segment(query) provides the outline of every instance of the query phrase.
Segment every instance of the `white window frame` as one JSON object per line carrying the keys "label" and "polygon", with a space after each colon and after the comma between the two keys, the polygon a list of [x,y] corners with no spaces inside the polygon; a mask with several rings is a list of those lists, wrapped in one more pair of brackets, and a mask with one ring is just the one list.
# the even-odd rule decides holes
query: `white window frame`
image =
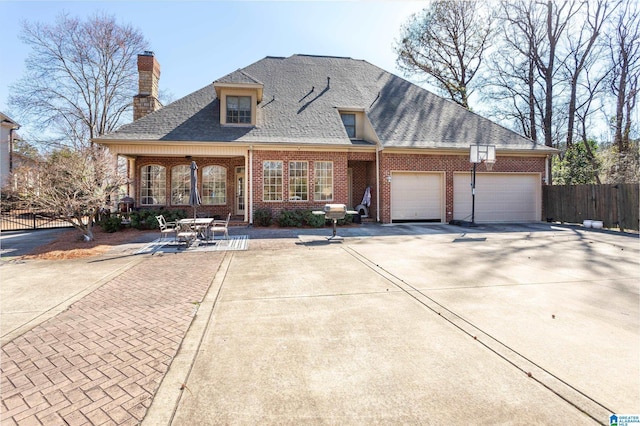
{"label": "white window frame", "polygon": [[[289,195],[289,201],[309,201],[309,166],[308,161],[289,161],[289,177],[288,175],[289,183],[288,187]],[[304,191],[300,189],[304,187]]]}
{"label": "white window frame", "polygon": [[[140,172],[140,205],[146,206],[155,205],[161,205],[165,203],[166,199],[166,169],[164,166],[156,164],[150,164],[141,167]],[[143,201],[153,200],[154,201],[151,203]]]}
{"label": "white window frame", "polygon": [[[244,125],[252,125],[253,119],[252,96],[244,95],[227,95],[225,100],[226,106],[225,117],[225,121],[227,124]],[[230,105],[229,98],[236,98],[238,107],[236,120],[232,118],[230,121]],[[248,121],[246,121],[246,116],[242,113],[246,114],[247,110],[245,109],[240,110],[240,100],[244,98],[248,99],[249,103],[248,116]]]}
{"label": "white window frame", "polygon": [[202,205],[227,205],[227,168],[219,165],[210,165],[202,168]]}
{"label": "white window frame", "polygon": [[171,205],[188,205],[190,197],[191,181],[190,177],[191,173],[190,165],[176,165],[171,168]]}
{"label": "white window frame", "polygon": [[283,161],[279,160],[265,160],[263,163],[263,202],[283,202]]}
{"label": "white window frame", "polygon": [[314,201],[333,201],[334,197],[334,174],[333,161],[314,161]]}

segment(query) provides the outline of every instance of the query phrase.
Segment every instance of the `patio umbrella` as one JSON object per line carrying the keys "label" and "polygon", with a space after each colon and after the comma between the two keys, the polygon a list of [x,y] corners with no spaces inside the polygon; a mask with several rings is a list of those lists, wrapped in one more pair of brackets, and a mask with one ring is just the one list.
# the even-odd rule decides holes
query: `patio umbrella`
{"label": "patio umbrella", "polygon": [[201,199],[197,187],[197,171],[198,167],[195,161],[192,161],[191,166],[191,170],[190,177],[191,181],[190,194],[189,204],[194,207],[194,220],[196,217],[196,210],[197,206],[201,204]]}

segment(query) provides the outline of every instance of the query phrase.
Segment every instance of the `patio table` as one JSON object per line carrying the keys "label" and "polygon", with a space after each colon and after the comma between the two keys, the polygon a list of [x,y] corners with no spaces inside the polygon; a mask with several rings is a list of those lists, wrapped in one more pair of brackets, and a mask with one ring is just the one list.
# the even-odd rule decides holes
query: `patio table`
{"label": "patio table", "polygon": [[187,218],[178,220],[177,222],[181,229],[187,227],[196,233],[197,237],[202,240],[209,241],[209,228],[212,224],[215,219],[213,218]]}

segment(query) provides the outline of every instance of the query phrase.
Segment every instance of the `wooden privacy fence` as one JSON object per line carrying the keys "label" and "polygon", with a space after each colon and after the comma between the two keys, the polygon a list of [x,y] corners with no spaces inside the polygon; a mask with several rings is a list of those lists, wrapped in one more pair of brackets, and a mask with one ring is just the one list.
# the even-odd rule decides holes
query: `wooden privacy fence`
{"label": "wooden privacy fence", "polygon": [[623,230],[639,230],[639,196],[640,186],[636,184],[604,184],[602,185],[561,185],[543,186],[543,217],[550,221],[555,221],[573,223],[581,223],[585,220],[602,220],[605,228],[619,228]]}

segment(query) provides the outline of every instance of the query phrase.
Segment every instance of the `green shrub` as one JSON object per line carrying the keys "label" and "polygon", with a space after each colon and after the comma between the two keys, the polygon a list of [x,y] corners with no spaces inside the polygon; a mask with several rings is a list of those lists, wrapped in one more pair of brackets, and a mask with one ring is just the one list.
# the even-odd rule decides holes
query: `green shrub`
{"label": "green shrub", "polygon": [[154,213],[158,212],[154,210],[140,210],[136,211],[130,213],[131,225],[132,227],[140,230],[153,229],[159,227]]}
{"label": "green shrub", "polygon": [[181,219],[187,218],[187,212],[184,210],[161,210],[160,213],[164,216],[166,221],[169,222],[175,222]]}
{"label": "green shrub", "polygon": [[278,219],[278,223],[280,227],[301,227],[303,224],[303,211],[299,210],[282,210],[279,215]]}
{"label": "green shrub", "polygon": [[255,210],[253,215],[254,221],[254,225],[257,226],[267,227],[270,226],[273,220],[273,215],[271,209],[265,208],[259,208]]}
{"label": "green shrub", "polygon": [[339,219],[337,222],[338,225],[341,226],[345,225],[350,224],[353,222],[353,215],[349,214],[347,214],[344,219]]}
{"label": "green shrub", "polygon": [[135,211],[130,213],[131,225],[134,228],[142,230],[156,229],[159,227],[156,216],[163,215],[167,222],[173,222],[187,217],[185,210],[161,210],[145,209],[143,210]]}
{"label": "green shrub", "polygon": [[303,213],[303,220],[305,224],[311,227],[318,228],[325,226],[326,220],[324,215],[319,215],[313,214],[313,210],[305,210]]}
{"label": "green shrub", "polygon": [[107,217],[104,217],[98,224],[104,232],[111,233],[117,232],[121,229],[122,225],[122,219],[117,216],[111,216]]}

